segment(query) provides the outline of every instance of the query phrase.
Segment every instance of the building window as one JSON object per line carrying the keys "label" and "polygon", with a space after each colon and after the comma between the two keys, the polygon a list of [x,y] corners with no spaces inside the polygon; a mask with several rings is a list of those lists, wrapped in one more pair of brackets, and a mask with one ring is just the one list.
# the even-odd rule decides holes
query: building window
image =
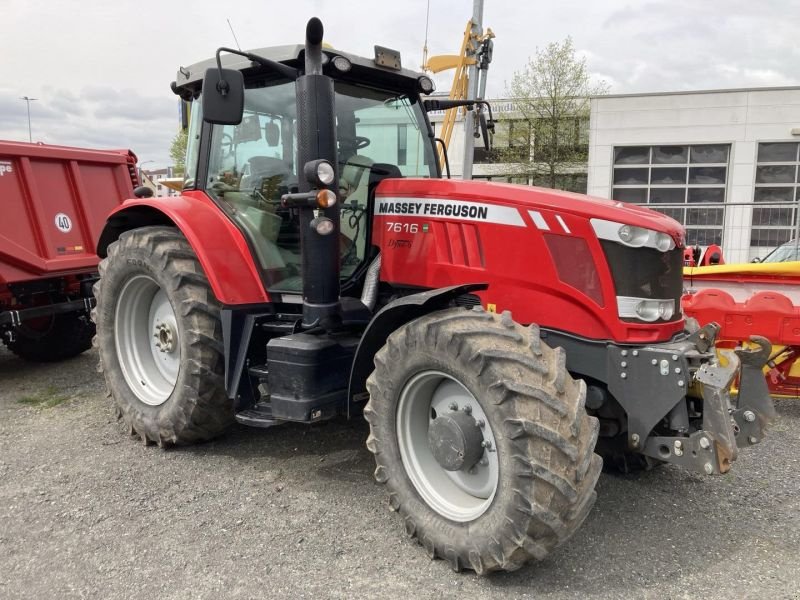
{"label": "building window", "polygon": [[800,143],[794,142],[758,143],[754,197],[754,204],[752,216],[751,247],[775,247],[793,239],[798,217],[798,204],[800,204],[800,176],[798,172],[800,163]]}
{"label": "building window", "polygon": [[650,205],[649,207],[673,218],[683,224],[687,231],[687,243],[693,245],[722,244],[728,166],[730,146],[726,144],[707,145],[671,145],[614,147],[612,197],[619,201]]}

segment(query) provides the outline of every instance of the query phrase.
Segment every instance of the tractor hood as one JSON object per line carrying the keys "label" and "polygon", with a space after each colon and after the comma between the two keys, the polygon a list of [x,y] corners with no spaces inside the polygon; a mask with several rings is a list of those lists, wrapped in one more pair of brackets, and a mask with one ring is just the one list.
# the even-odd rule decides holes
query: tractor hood
{"label": "tractor hood", "polygon": [[515,208],[523,214],[539,210],[553,211],[562,214],[569,214],[587,219],[601,219],[644,228],[669,234],[679,247],[684,244],[684,227],[673,219],[655,211],[638,205],[551,189],[520,185],[469,180],[404,178],[406,179],[388,179],[381,182],[376,192],[381,198],[426,198],[442,200],[462,200]]}

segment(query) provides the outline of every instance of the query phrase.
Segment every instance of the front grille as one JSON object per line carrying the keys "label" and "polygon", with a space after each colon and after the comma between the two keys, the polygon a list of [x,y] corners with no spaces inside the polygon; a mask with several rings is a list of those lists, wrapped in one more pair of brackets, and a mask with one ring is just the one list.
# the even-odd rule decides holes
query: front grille
{"label": "front grille", "polygon": [[613,277],[617,296],[625,296],[649,299],[673,299],[675,303],[675,312],[671,320],[681,319],[680,303],[683,287],[682,269],[683,265],[683,249],[677,248],[664,253],[652,248],[634,248],[606,240],[600,240]]}

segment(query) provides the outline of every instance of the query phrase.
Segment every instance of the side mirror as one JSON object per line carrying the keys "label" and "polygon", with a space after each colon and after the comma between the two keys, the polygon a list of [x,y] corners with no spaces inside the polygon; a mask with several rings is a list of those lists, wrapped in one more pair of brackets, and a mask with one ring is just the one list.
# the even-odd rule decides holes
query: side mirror
{"label": "side mirror", "polygon": [[244,79],[242,74],[239,70],[228,69],[208,68],[205,74],[203,84],[203,97],[202,101],[204,121],[212,124],[231,125],[238,125],[242,120],[244,105]]}
{"label": "side mirror", "polygon": [[489,127],[486,120],[485,114],[481,111],[479,114],[479,122],[481,134],[483,138],[484,146],[486,152],[489,152],[491,148],[491,141],[489,135]]}
{"label": "side mirror", "polygon": [[750,261],[753,263],[759,263],[761,262],[761,258],[759,257],[755,257]]}

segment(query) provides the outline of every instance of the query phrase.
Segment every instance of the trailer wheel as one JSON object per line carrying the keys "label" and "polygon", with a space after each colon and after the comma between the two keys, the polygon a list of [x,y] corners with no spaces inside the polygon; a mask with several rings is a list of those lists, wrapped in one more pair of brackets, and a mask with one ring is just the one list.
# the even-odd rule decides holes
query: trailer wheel
{"label": "trailer wheel", "polygon": [[94,289],[97,305],[93,313],[97,328],[97,344],[100,356],[100,367],[121,418],[133,435],[138,435],[145,444],[156,443],[160,446],[182,445],[205,441],[218,435],[233,423],[233,408],[224,391],[224,353],[221,333],[220,306],[213,294],[200,264],[186,239],[175,228],[159,226],[139,228],[122,234],[108,249],[108,256],[100,264],[100,278]]}
{"label": "trailer wheel", "polygon": [[596,498],[595,485],[602,468],[602,459],[593,452],[599,431],[598,420],[588,415],[584,407],[586,387],[582,380],[574,380],[567,374],[563,349],[551,349],[541,341],[537,326],[524,327],[514,322],[509,312],[499,316],[476,309],[449,309],[421,317],[395,330],[375,357],[375,370],[366,382],[371,396],[364,413],[371,427],[366,447],[376,456],[375,479],[388,487],[390,508],[400,513],[407,533],[421,543],[431,558],[445,558],[455,571],[468,567],[481,574],[497,570],[515,570],[532,558],[541,559],[572,535],[585,519]]}
{"label": "trailer wheel", "polygon": [[91,347],[95,329],[94,325],[85,312],[59,314],[36,320],[41,322],[41,326],[23,324],[14,331],[14,340],[6,343],[9,350],[21,358],[34,362],[54,362],[77,356]]}

